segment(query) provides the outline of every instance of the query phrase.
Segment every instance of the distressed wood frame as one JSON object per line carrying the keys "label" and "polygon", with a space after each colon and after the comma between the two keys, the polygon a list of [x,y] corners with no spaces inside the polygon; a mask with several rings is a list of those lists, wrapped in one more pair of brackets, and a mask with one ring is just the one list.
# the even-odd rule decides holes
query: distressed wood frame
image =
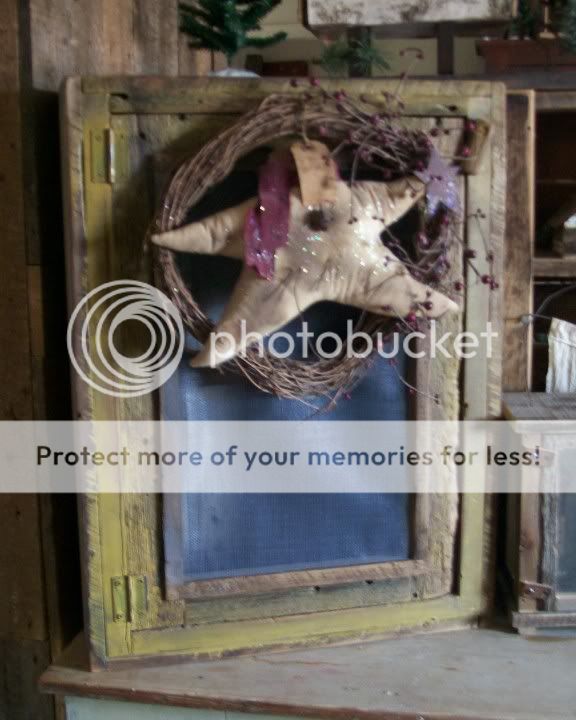
{"label": "distressed wood frame", "polygon": [[[508,170],[509,194],[505,284],[505,340],[507,351],[504,361],[504,390],[511,392],[506,401],[514,408],[505,407],[508,419],[515,419],[515,411],[519,411],[526,420],[534,411],[532,397],[528,392],[532,384],[533,327],[521,321],[522,317],[533,312],[534,281],[547,278],[575,278],[576,267],[569,257],[534,256],[536,160],[535,134],[538,114],[574,112],[576,108],[576,92],[572,89],[559,89],[516,90],[508,95],[508,129],[509,157]],[[543,497],[529,493],[508,498],[507,560],[514,625],[523,633],[533,632],[535,628],[576,624],[576,613],[560,615],[565,606],[565,599],[553,592],[548,600],[541,600],[523,592],[523,583],[554,586],[555,576],[552,546],[557,529],[557,508],[553,496]],[[562,407],[549,397],[549,406],[540,408],[539,419],[554,418]],[[533,432],[533,426],[524,437],[524,444],[530,447],[547,442],[545,434]],[[537,83],[532,76],[515,81],[516,87],[549,87],[543,82]],[[531,484],[540,471],[525,468],[527,484]]]}
{"label": "distressed wood frame", "polygon": [[[451,501],[445,495],[430,503],[426,495],[416,495],[411,509],[410,542],[411,557],[407,560],[338,567],[189,581],[185,579],[182,565],[183,547],[180,497],[171,494],[164,497],[164,524],[171,529],[164,533],[164,548],[166,563],[166,594],[168,598],[189,600],[237,595],[250,595],[285,591],[291,588],[307,587],[322,588],[327,586],[366,582],[387,581],[391,584],[403,577],[427,590],[415,594],[422,598],[446,592],[452,581],[452,573],[445,570],[450,563],[458,510],[455,495]],[[418,387],[428,388],[426,394],[415,394],[410,403],[410,419],[457,419],[459,415],[459,380],[461,365],[460,360],[437,358],[432,364],[421,341],[416,350],[424,350],[426,358],[410,363],[409,375]],[[441,134],[435,143],[441,153],[447,156],[455,156],[461,146],[465,123],[463,118],[443,117],[443,128],[452,130],[450,135]],[[462,161],[463,173],[472,175],[483,153],[487,126],[482,126],[474,143],[472,157]],[[446,285],[462,278],[462,256],[454,251]],[[461,332],[463,328],[462,317],[445,317],[440,323],[441,331]],[[425,129],[432,129],[437,120],[404,116],[403,123]],[[414,468],[414,483],[416,487],[425,487],[428,480],[426,468]],[[466,203],[465,181],[462,177],[460,191],[462,205]],[[441,408],[435,408],[432,391],[441,399]],[[429,552],[434,548],[443,547],[443,552]],[[433,517],[442,517],[443,522],[432,522]]]}
{"label": "distressed wood frame", "polygon": [[[558,591],[559,513],[558,495],[554,493],[538,494],[531,492],[520,496],[509,521],[512,527],[509,537],[510,551],[509,568],[512,579],[513,604],[512,623],[523,634],[532,634],[540,628],[576,627],[575,595]],[[515,423],[515,429],[524,447],[541,447],[544,456],[556,457],[562,450],[576,448],[574,437],[576,429],[576,405],[572,394],[506,393],[504,409],[505,417]],[[558,479],[554,463],[549,467],[523,469],[523,482],[532,489],[542,478],[547,488],[556,485]],[[530,586],[543,589],[542,597],[525,591]],[[563,427],[550,425],[553,420],[566,421]]]}
{"label": "distressed wood frame", "polygon": [[504,287],[505,309],[504,326],[506,353],[503,359],[503,388],[510,392],[521,392],[531,389],[533,326],[522,323],[522,317],[533,313],[533,258],[535,242],[535,171],[536,159],[535,136],[536,130],[535,95],[534,91],[509,91],[508,96],[508,124],[507,133],[508,155],[508,190],[506,244]]}
{"label": "distressed wood frame", "polygon": [[[322,588],[306,587],[245,602],[227,598],[189,603],[166,598],[158,534],[161,511],[160,497],[151,495],[101,495],[83,497],[81,515],[85,581],[86,618],[93,666],[135,658],[180,655],[211,657],[263,648],[326,643],[455,621],[470,622],[485,609],[483,539],[486,501],[483,495],[466,495],[461,499],[458,566],[452,569],[452,556],[439,586],[414,578]],[[142,78],[88,78],[69,80],[63,93],[63,147],[70,303],[73,308],[90,288],[119,277],[147,278],[139,266],[143,227],[150,217],[138,218],[146,182],[140,154],[130,152],[131,170],[113,186],[92,181],[92,134],[112,128],[116,134],[126,132],[138,143],[171,116],[211,119],[194,127],[194,142],[198,145],[270,92],[296,92],[287,81],[243,81]],[[505,188],[505,93],[503,85],[483,82],[430,82],[407,82],[403,92],[407,114],[424,117],[470,117],[490,126],[490,140],[476,174],[467,178],[466,196],[468,208],[487,207],[486,217],[468,225],[466,243],[483,258],[485,237],[490,239],[498,278],[502,270]],[[468,419],[499,417],[501,399],[501,350],[497,343],[492,357],[479,356],[464,363],[461,416]],[[74,387],[77,417],[90,420],[156,417],[153,397],[121,402],[97,393],[77,379]],[[475,311],[464,315],[465,330],[480,332],[490,319],[497,330],[501,321],[500,293],[486,293],[484,288],[469,282],[465,303]],[[114,615],[112,578],[146,577],[147,605],[119,621]],[[445,495],[427,495],[420,511],[449,528],[454,521],[451,503],[445,503]],[[395,91],[396,81],[357,81],[343,84],[351,95],[381,97],[382,91]],[[114,244],[114,229],[120,220],[114,198],[123,195],[122,213],[134,211],[133,231],[123,237],[123,247]],[[418,371],[440,390],[458,377],[458,368],[447,369],[450,377],[432,371],[430,362]],[[183,150],[181,132],[169,132],[163,140],[176,150]],[[457,396],[441,417],[457,418],[461,409]],[[326,81],[326,90],[338,90],[343,83]],[[421,419],[438,419],[432,406]]]}

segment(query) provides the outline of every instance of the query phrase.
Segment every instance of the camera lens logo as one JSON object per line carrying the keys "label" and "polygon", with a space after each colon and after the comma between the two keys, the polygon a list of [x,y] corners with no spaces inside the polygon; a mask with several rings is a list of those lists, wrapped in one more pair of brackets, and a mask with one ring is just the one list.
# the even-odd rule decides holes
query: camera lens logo
{"label": "camera lens logo", "polygon": [[[149,394],[164,384],[176,370],[184,353],[185,333],[181,317],[175,305],[157,288],[139,281],[121,280],[103,284],[88,293],[76,307],[70,319],[67,334],[67,345],[72,364],[84,381],[100,392],[113,397],[128,398]],[[137,338],[138,350],[130,352],[125,349],[135,345]],[[142,349],[141,344],[143,337],[147,346]]]}

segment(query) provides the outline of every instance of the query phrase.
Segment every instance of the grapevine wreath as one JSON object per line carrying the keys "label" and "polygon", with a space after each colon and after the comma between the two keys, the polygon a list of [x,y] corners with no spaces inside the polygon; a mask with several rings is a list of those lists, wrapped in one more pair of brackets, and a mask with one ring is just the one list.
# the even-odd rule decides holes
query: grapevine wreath
{"label": "grapevine wreath", "polygon": [[[418,329],[445,312],[458,310],[450,296],[462,294],[462,281],[447,281],[453,244],[461,242],[455,228],[459,221],[458,166],[442,158],[432,142],[435,131],[412,130],[404,118],[404,105],[397,95],[384,93],[379,103],[364,97],[355,102],[342,91],[327,93],[313,79],[309,90],[268,96],[261,105],[214,139],[178,169],[169,184],[150,234],[156,247],[157,273],[163,288],[181,314],[186,328],[205,347],[191,363],[197,366],[207,365],[207,349],[214,329],[233,329],[243,311],[252,325],[247,330],[260,329],[265,334],[279,328],[317,300],[332,299],[364,309],[356,330],[368,334],[376,344],[381,336]],[[300,400],[320,396],[335,401],[356,384],[368,368],[372,358],[344,352],[334,359],[283,359],[249,346],[224,355],[215,363],[226,370],[244,375],[256,388],[279,397]],[[200,307],[181,276],[174,250],[244,258],[243,275],[217,328]],[[231,173],[238,160],[257,149],[283,139],[292,141],[291,150],[274,151],[260,171],[260,197],[197,223],[183,226],[188,210]],[[318,262],[324,263],[313,278],[299,275],[311,273],[301,257],[318,241],[317,248],[331,247],[332,255],[372,267],[377,284],[372,288],[364,270],[345,268],[355,282],[343,276],[339,285],[335,276],[342,268],[328,267],[325,255]],[[422,208],[420,229],[408,243],[401,243],[390,226],[417,203]],[[462,160],[472,152],[465,141],[458,153]],[[359,181],[359,174],[368,172],[377,182]],[[495,288],[493,275],[483,275],[481,281]],[[469,137],[476,124],[470,120],[465,127]],[[358,242],[360,255],[346,246]],[[340,171],[345,168],[348,180],[341,180]],[[316,289],[326,280],[327,291]],[[471,264],[473,253],[464,254]],[[360,298],[363,283],[367,294]]]}

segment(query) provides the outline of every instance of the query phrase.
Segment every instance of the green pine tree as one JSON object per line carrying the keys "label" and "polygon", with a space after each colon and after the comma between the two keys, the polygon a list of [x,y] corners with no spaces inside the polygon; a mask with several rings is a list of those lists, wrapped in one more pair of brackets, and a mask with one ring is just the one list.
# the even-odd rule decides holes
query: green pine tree
{"label": "green pine tree", "polygon": [[576,0],[568,0],[563,15],[561,31],[563,36],[563,40],[566,47],[571,53],[576,53]]}
{"label": "green pine tree", "polygon": [[179,4],[181,31],[195,39],[190,43],[191,47],[208,49],[224,53],[230,62],[239,51],[245,47],[264,48],[285,40],[287,36],[283,31],[267,37],[252,37],[247,34],[260,28],[260,21],[272,10],[280,4],[281,0],[197,0],[193,6],[183,2]]}
{"label": "green pine tree", "polygon": [[511,36],[524,39],[535,38],[537,34],[538,24],[538,18],[536,13],[533,8],[530,0],[518,0],[517,13],[512,22],[509,32]]}
{"label": "green pine tree", "polygon": [[322,55],[320,62],[325,71],[331,76],[344,76],[352,64],[363,74],[369,74],[373,67],[379,70],[390,70],[390,65],[385,56],[370,44],[354,41],[350,44],[340,41],[327,46]]}

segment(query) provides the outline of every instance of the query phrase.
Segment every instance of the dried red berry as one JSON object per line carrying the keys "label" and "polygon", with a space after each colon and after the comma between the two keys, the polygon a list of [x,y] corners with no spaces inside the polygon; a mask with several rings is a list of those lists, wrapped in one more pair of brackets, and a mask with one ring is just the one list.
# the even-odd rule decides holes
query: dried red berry
{"label": "dried red berry", "polygon": [[467,249],[466,251],[465,249],[464,257],[467,259],[474,259],[477,257],[477,253],[475,250],[471,249]]}

